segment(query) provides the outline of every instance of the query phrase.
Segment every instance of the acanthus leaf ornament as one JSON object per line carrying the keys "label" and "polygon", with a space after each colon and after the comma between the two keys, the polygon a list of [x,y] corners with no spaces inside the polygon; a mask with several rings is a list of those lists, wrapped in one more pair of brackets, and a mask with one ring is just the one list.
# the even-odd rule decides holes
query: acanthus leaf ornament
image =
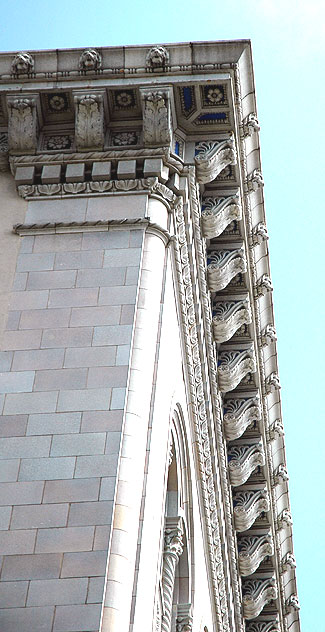
{"label": "acanthus leaf ornament", "polygon": [[280,380],[278,375],[274,372],[273,372],[266,378],[265,385],[265,390],[266,394],[270,394],[277,391],[281,389]]}
{"label": "acanthus leaf ornament", "polygon": [[254,246],[262,244],[263,242],[268,240],[269,238],[267,229],[266,225],[262,222],[260,222],[253,228],[252,233],[252,245]]}
{"label": "acanthus leaf ornament", "polygon": [[77,149],[81,151],[94,150],[99,150],[103,149],[104,143],[104,115],[103,96],[100,94],[75,95],[75,109],[76,113],[75,122],[75,140]]}
{"label": "acanthus leaf ornament", "polygon": [[210,291],[219,291],[227,287],[230,282],[237,274],[246,272],[247,268],[246,260],[243,248],[235,250],[222,250],[210,251],[208,254],[208,263],[207,268],[208,284]]}
{"label": "acanthus leaf ornament", "polygon": [[244,399],[226,399],[224,406],[224,411],[223,424],[225,437],[228,441],[236,439],[240,437],[251,423],[261,420],[261,409],[258,396],[254,398]]}
{"label": "acanthus leaf ornament", "polygon": [[296,568],[296,561],[294,556],[292,552],[287,552],[281,562],[280,569],[281,574],[283,574],[290,569],[293,570]]}
{"label": "acanthus leaf ornament", "polygon": [[253,135],[255,133],[260,131],[260,127],[256,114],[252,112],[246,116],[243,122],[243,127],[244,137],[249,137]]}
{"label": "acanthus leaf ornament", "polygon": [[102,60],[100,54],[97,50],[93,49],[85,49],[81,54],[79,60],[79,71],[92,71],[100,69]]}
{"label": "acanthus leaf ornament", "polygon": [[262,174],[260,170],[256,169],[254,169],[252,173],[248,175],[246,183],[247,190],[249,193],[259,191],[257,190],[261,188],[264,186],[264,182]]}
{"label": "acanthus leaf ornament", "polygon": [[241,351],[223,351],[219,353],[218,374],[218,382],[221,393],[225,393],[234,390],[245,376],[249,373],[254,373],[256,370],[256,363],[254,355],[253,348],[249,348]]}
{"label": "acanthus leaf ornament", "polygon": [[11,97],[7,100],[9,117],[8,124],[8,139],[9,151],[29,153],[35,153],[37,148],[37,122],[36,99],[32,98]]}
{"label": "acanthus leaf ornament", "polygon": [[154,45],[148,52],[146,58],[146,64],[147,68],[154,69],[158,69],[164,68],[169,62],[169,53],[167,49],[163,46],[159,45]]}
{"label": "acanthus leaf ornament", "polygon": [[170,102],[170,89],[166,89],[154,90],[144,88],[140,90],[142,102],[143,118],[143,138],[145,146],[159,145],[164,146],[170,145],[172,137],[172,128]]}
{"label": "acanthus leaf ornament", "polygon": [[259,466],[263,466],[265,463],[265,456],[262,444],[260,443],[249,445],[236,445],[228,449],[228,456],[229,462],[228,466],[231,485],[235,487],[244,484],[254,470]]}
{"label": "acanthus leaf ornament", "polygon": [[245,531],[251,527],[262,512],[266,512],[269,511],[270,505],[266,490],[246,491],[238,492],[233,495],[234,507],[234,515],[235,527],[238,532]]}
{"label": "acanthus leaf ornament", "polygon": [[210,182],[216,178],[220,174],[223,169],[229,165],[233,165],[237,164],[237,158],[235,146],[235,141],[233,135],[229,134],[229,138],[218,141],[203,141],[195,144],[195,156],[196,174],[198,182],[202,184]]}
{"label": "acanthus leaf ornament", "polygon": [[268,324],[262,332],[260,338],[261,344],[263,347],[267,346],[272,343],[277,341],[277,337],[275,328],[272,324]]}
{"label": "acanthus leaf ornament", "polygon": [[257,617],[264,607],[267,604],[272,600],[277,598],[277,590],[274,576],[266,579],[254,579],[246,580],[243,585],[243,604],[244,618],[251,619]]}
{"label": "acanthus leaf ornament", "polygon": [[27,52],[18,52],[15,56],[11,64],[11,72],[13,75],[28,74],[32,73],[34,69],[34,60],[31,54]]}
{"label": "acanthus leaf ornament", "polygon": [[261,620],[257,621],[248,621],[246,624],[246,632],[280,632],[280,629],[278,620],[271,621],[267,620],[259,621]]}
{"label": "acanthus leaf ornament", "polygon": [[202,202],[201,223],[203,236],[206,238],[215,238],[222,234],[226,227],[233,221],[242,219],[242,209],[239,196],[239,190],[234,194],[215,197],[205,197]]}
{"label": "acanthus leaf ornament", "polygon": [[252,317],[248,296],[246,299],[230,301],[222,301],[214,302],[212,308],[212,320],[213,334],[215,342],[220,343],[229,340],[242,325],[252,323]]}
{"label": "acanthus leaf ornament", "polygon": [[256,296],[259,297],[265,296],[267,293],[273,290],[272,282],[269,276],[265,274],[263,274],[258,280],[255,287]]}
{"label": "acanthus leaf ornament", "polygon": [[266,534],[254,536],[244,536],[238,539],[239,552],[238,559],[240,572],[242,576],[248,576],[255,572],[265,558],[265,557],[273,555],[274,551],[274,547],[271,534]]}

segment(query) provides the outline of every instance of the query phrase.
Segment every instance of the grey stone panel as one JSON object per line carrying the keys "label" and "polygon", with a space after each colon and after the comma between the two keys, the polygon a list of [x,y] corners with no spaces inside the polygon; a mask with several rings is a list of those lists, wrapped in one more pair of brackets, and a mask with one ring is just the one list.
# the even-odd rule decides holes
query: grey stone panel
{"label": "grey stone panel", "polygon": [[89,586],[87,599],[87,603],[102,603],[104,590],[105,577],[91,577],[89,580]]}
{"label": "grey stone panel", "polygon": [[63,271],[59,270],[53,271],[30,272],[28,276],[27,287],[28,290],[56,289],[61,288],[74,288],[76,279],[76,274],[77,274],[75,270],[67,270]]}
{"label": "grey stone panel", "polygon": [[100,479],[92,478],[88,479],[85,478],[81,479],[48,481],[45,483],[44,498],[44,503],[50,503],[92,501],[98,500],[99,493]]}
{"label": "grey stone panel", "polygon": [[29,608],[3,609],[0,610],[0,626],[2,631],[9,632],[26,632],[26,630],[31,630],[39,632],[47,632],[51,629],[54,612],[54,607],[42,607],[36,608],[33,607]]}
{"label": "grey stone panel", "polygon": [[112,501],[104,501],[102,502],[89,502],[75,503],[71,504],[68,523],[69,526],[100,525],[107,525],[111,523],[113,505]]}
{"label": "grey stone panel", "polygon": [[111,176],[111,162],[95,162],[93,163],[92,172],[92,180],[95,181],[110,180]]}
{"label": "grey stone panel", "polygon": [[44,485],[44,481],[37,481],[33,482],[18,482],[0,483],[0,505],[16,505],[20,504],[23,505],[41,503]]}
{"label": "grey stone panel", "polygon": [[138,281],[139,272],[139,268],[136,266],[128,266],[126,274],[125,285],[136,285]]}
{"label": "grey stone panel", "polygon": [[134,320],[135,305],[123,305],[122,308],[121,313],[120,324],[124,325],[125,324],[132,324]]}
{"label": "grey stone panel", "polygon": [[17,481],[18,477],[18,473],[20,464],[20,459],[2,459],[0,462],[0,482],[12,482]]}
{"label": "grey stone panel", "polygon": [[113,388],[112,390],[111,405],[111,410],[122,409],[124,408],[126,392],[126,388]]}
{"label": "grey stone panel", "polygon": [[9,311],[6,326],[7,331],[12,330],[16,330],[19,328],[19,324],[21,313],[20,311]]}
{"label": "grey stone panel", "polygon": [[77,164],[71,163],[73,164],[68,164],[66,170],[66,181],[69,182],[83,182],[84,178],[85,168],[85,164],[83,163],[75,163]]}
{"label": "grey stone panel", "polygon": [[95,532],[94,542],[93,549],[96,550],[108,550],[110,533],[111,529],[111,525],[101,525],[96,527]]}
{"label": "grey stone panel", "polygon": [[75,466],[75,457],[51,457],[47,458],[38,458],[24,459],[21,461],[21,465],[19,473],[19,481],[43,481],[45,480],[68,479],[72,478]]}
{"label": "grey stone panel", "polygon": [[63,328],[68,326],[70,317],[70,309],[60,308],[56,309],[50,309],[28,310],[22,312],[19,327],[21,329],[42,329],[62,327]]}
{"label": "grey stone panel", "polygon": [[[6,350],[21,350],[38,349],[40,346],[42,330],[22,330],[20,331],[8,331],[4,332],[3,337],[3,348]],[[27,294],[24,291],[23,295]]]}
{"label": "grey stone panel", "polygon": [[6,399],[4,409],[4,414],[14,414],[50,412],[54,412],[56,408],[57,397],[58,393],[55,391],[49,391],[41,393],[24,393],[10,394],[6,395]]}
{"label": "grey stone panel", "polygon": [[21,273],[16,273],[15,275],[13,284],[12,289],[16,291],[23,291],[26,289],[27,279],[28,275],[26,271]]}
{"label": "grey stone panel", "polygon": [[120,322],[121,306],[98,306],[96,307],[72,308],[70,324],[71,327],[94,325],[108,325],[117,324]]}
{"label": "grey stone panel", "polygon": [[114,498],[115,490],[116,478],[113,476],[104,478],[101,479],[100,496],[100,500],[113,500]]}
{"label": "grey stone panel", "polygon": [[[45,200],[40,199],[36,201],[29,201],[26,217],[26,222],[29,223],[63,222],[76,221],[83,221],[85,218],[87,204],[87,200],[82,198],[72,199],[61,199],[59,204],[54,200],[45,199]],[[46,251],[51,252],[49,248]]]}
{"label": "grey stone panel", "polygon": [[119,453],[120,446],[121,440],[121,432],[115,432],[109,432],[107,433],[105,454],[115,454]]}
{"label": "grey stone panel", "polygon": [[95,347],[67,349],[66,352],[64,366],[67,367],[86,367],[111,366],[115,364],[116,350],[116,346]]}
{"label": "grey stone panel", "polygon": [[[43,235],[35,236],[35,239],[33,251],[36,253],[41,252],[49,253],[53,252],[57,252],[76,251],[80,250],[82,241],[82,233],[76,233],[74,234],[57,234]],[[46,200],[46,204],[50,203]],[[57,203],[55,203],[57,209]]]}
{"label": "grey stone panel", "polygon": [[62,560],[62,554],[44,554],[34,555],[25,554],[23,555],[13,555],[4,558],[1,579],[4,581],[34,579],[46,579],[57,578],[60,576],[60,572]]}
{"label": "grey stone panel", "polygon": [[[130,231],[126,230],[111,230],[103,232],[92,232],[83,234],[82,243],[82,250],[99,250],[106,249],[110,250],[114,248],[128,248],[129,244],[130,236]],[[99,202],[102,203],[102,198]]]}
{"label": "grey stone panel", "polygon": [[118,267],[127,266],[138,266],[140,262],[141,254],[141,248],[119,248],[121,249],[110,250],[106,250],[104,254],[104,262],[103,264],[104,268]]}
{"label": "grey stone panel", "polygon": [[61,174],[61,165],[46,165],[42,167],[41,179],[42,183],[58,183],[60,182]]}
{"label": "grey stone panel", "polygon": [[[4,507],[0,507],[0,531],[4,530],[8,530],[11,516],[12,509],[11,506],[2,506]],[[0,540],[1,538],[1,533],[0,535]]]}
{"label": "grey stone panel", "polygon": [[27,606],[61,605],[68,604],[80,604],[85,603],[87,594],[88,578],[73,578],[71,579],[35,580],[30,582],[28,594]]}
{"label": "grey stone panel", "polygon": [[106,435],[105,433],[87,433],[83,434],[74,434],[58,435],[53,437],[51,448],[51,456],[85,455],[99,454],[103,454],[105,449]]}
{"label": "grey stone panel", "polygon": [[76,328],[56,329],[46,329],[43,333],[41,344],[41,348],[80,347],[90,346],[92,341],[93,331],[92,327],[74,327]]}
{"label": "grey stone panel", "polygon": [[105,326],[95,327],[94,329],[93,346],[112,345],[129,344],[131,339],[132,329],[132,325],[114,325],[110,326]]}
{"label": "grey stone panel", "polygon": [[128,178],[135,179],[136,177],[136,160],[120,160],[119,162],[118,160],[117,175],[118,179],[123,179]]}
{"label": "grey stone panel", "polygon": [[144,230],[142,229],[135,229],[130,231],[130,237],[129,246],[130,248],[141,247],[143,243],[144,234]]}
{"label": "grey stone panel", "polygon": [[107,551],[96,551],[73,553],[64,553],[63,560],[61,577],[68,577],[101,576],[105,574],[107,558]]}
{"label": "grey stone panel", "polygon": [[[0,608],[12,608],[23,607],[25,604],[28,586],[28,581],[20,581],[16,582],[0,582]],[[95,594],[95,590],[93,589],[93,590]]]}
{"label": "grey stone panel", "polygon": [[8,372],[0,373],[0,393],[7,393],[28,392],[32,391],[35,374],[35,371],[25,371],[17,372],[11,371],[13,372]]}
{"label": "grey stone panel", "polygon": [[15,531],[6,531],[1,533],[0,544],[0,555],[28,554],[33,552],[35,543],[36,534],[36,530],[19,530]]}
{"label": "grey stone panel", "polygon": [[74,307],[93,306],[97,305],[98,293],[98,288],[89,287],[91,288],[82,288],[55,290],[50,290],[48,306],[51,307]]}
{"label": "grey stone panel", "polygon": [[96,275],[92,269],[84,269],[78,271],[76,286],[79,287],[89,288],[90,287],[99,287],[116,286],[123,285],[125,281],[126,275],[126,267],[116,267],[108,269],[100,269],[96,270]]}
{"label": "grey stone panel", "polygon": [[55,253],[33,253],[31,254],[25,253],[18,255],[17,262],[17,272],[32,271],[40,271],[53,270],[54,265]]}
{"label": "grey stone panel", "polygon": [[21,241],[20,250],[21,253],[32,253],[34,244],[34,236],[23,236],[25,237],[21,237]]}
{"label": "grey stone panel", "polygon": [[31,369],[39,370],[44,369],[57,369],[63,367],[64,353],[64,349],[45,349],[43,350],[19,351],[15,352],[12,366],[13,370],[21,371]]}
{"label": "grey stone panel", "polygon": [[67,269],[70,270],[76,270],[81,269],[88,268],[92,269],[101,268],[103,264],[103,257],[104,253],[103,249],[98,251],[90,251],[68,252],[56,253],[55,260],[54,269],[59,270]]}
{"label": "grey stone panel", "polygon": [[105,477],[116,476],[117,455],[97,455],[95,456],[81,456],[77,457],[77,461],[75,474],[75,478]]}
{"label": "grey stone panel", "polygon": [[10,371],[11,363],[12,363],[13,353],[12,351],[1,351],[0,354],[0,371],[2,372],[6,371]]}
{"label": "grey stone panel", "polygon": [[76,388],[78,389],[86,387],[87,375],[87,369],[77,368],[79,369],[67,369],[51,370],[37,371],[35,377],[34,391],[41,391],[68,388],[72,389]]}
{"label": "grey stone panel", "polygon": [[0,439],[0,458],[21,458],[35,456],[48,456],[50,448],[51,441],[50,437],[45,437],[41,436],[39,437],[8,437]]}
{"label": "grey stone panel", "polygon": [[57,409],[59,412],[66,411],[95,410],[108,410],[111,396],[111,389],[107,388],[98,389],[78,390],[71,390],[61,391],[59,394],[58,405]]}
{"label": "grey stone panel", "polygon": [[88,388],[102,387],[107,386],[111,387],[122,386],[126,386],[127,380],[127,367],[118,367],[94,367],[89,369],[88,378]]}
{"label": "grey stone panel", "polygon": [[15,175],[15,181],[16,185],[31,184],[33,183],[35,171],[35,167],[33,166],[27,166],[23,167],[17,167]]}
{"label": "grey stone panel", "polygon": [[24,436],[26,430],[28,415],[2,415],[0,418],[0,437],[5,437]]}
{"label": "grey stone panel", "polygon": [[100,619],[101,615],[101,606],[96,604],[88,604],[90,605],[58,606],[56,608],[56,612],[54,622],[53,632],[95,632],[99,630]]}
{"label": "grey stone panel", "polygon": [[36,553],[76,552],[77,551],[88,551],[92,550],[93,539],[94,535],[94,526],[88,526],[86,527],[71,527],[59,528],[43,529],[38,531],[35,550]]}
{"label": "grey stone panel", "polygon": [[129,364],[130,352],[130,345],[120,345],[117,347],[116,358],[116,365],[119,366],[127,365]]}
{"label": "grey stone panel", "polygon": [[109,287],[100,288],[99,293],[98,305],[113,305],[134,304],[136,299],[137,289],[136,285],[132,286],[125,286]]}
{"label": "grey stone panel", "polygon": [[42,504],[40,505],[18,506],[13,508],[11,524],[11,529],[28,529],[58,527],[66,527],[69,508],[69,504],[54,504],[46,505]]}
{"label": "grey stone panel", "polygon": [[85,411],[82,415],[81,432],[92,432],[121,431],[122,427],[123,416],[121,411]]}
{"label": "grey stone panel", "polygon": [[19,292],[11,292],[10,309],[13,310],[38,309],[42,309],[47,307],[49,292],[48,290],[31,290],[23,293]]}
{"label": "grey stone panel", "polygon": [[80,429],[81,413],[76,412],[72,413],[63,413],[39,414],[29,415],[26,435],[32,435],[62,434],[71,433],[78,433]]}

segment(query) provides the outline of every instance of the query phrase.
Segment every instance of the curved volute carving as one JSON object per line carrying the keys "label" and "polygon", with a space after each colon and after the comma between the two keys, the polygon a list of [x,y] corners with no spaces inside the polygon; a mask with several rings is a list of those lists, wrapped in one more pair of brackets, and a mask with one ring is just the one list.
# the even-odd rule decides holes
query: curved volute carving
{"label": "curved volute carving", "polygon": [[223,419],[224,433],[227,440],[233,440],[239,438],[250,424],[261,419],[261,410],[258,397],[245,399],[227,399],[224,405],[224,415]]}
{"label": "curved volute carving", "polygon": [[247,576],[253,574],[267,556],[273,555],[274,549],[271,533],[259,536],[245,536],[240,538],[238,543],[239,551],[239,568],[242,576]]}
{"label": "curved volute carving", "polygon": [[280,570],[281,574],[283,574],[287,571],[296,569],[296,561],[294,556],[292,552],[288,552],[284,557],[281,562],[280,568],[282,569]]}
{"label": "curved volute carving", "polygon": [[248,324],[252,322],[252,316],[248,296],[247,299],[227,301],[218,301],[213,304],[212,315],[212,323],[214,340],[218,343],[224,342],[230,339],[239,328],[244,324]]}
{"label": "curved volute carving", "polygon": [[265,464],[265,456],[262,444],[260,442],[252,445],[248,445],[232,446],[228,451],[228,456],[229,462],[228,466],[229,470],[230,481],[233,486],[238,486],[243,484],[257,467]]}
{"label": "curved volute carving", "polygon": [[218,141],[202,142],[195,144],[195,154],[196,174],[198,182],[202,184],[210,182],[215,179],[222,170],[229,165],[234,165],[237,161],[234,138],[232,134],[229,134],[229,138]]}
{"label": "curved volute carving", "polygon": [[253,135],[255,133],[260,131],[260,126],[256,115],[253,111],[252,113],[248,114],[245,119],[244,118],[243,125],[244,137],[249,137]]}
{"label": "curved volute carving", "polygon": [[239,492],[235,493],[233,497],[234,505],[234,518],[236,530],[240,532],[245,531],[250,528],[255,521],[262,512],[267,512],[269,509],[269,501],[266,490],[254,490]]}
{"label": "curved volute carving", "polygon": [[285,609],[286,614],[294,613],[295,612],[300,610],[300,606],[297,594],[293,594],[286,600]]}
{"label": "curved volute carving", "polygon": [[212,238],[217,237],[222,234],[225,229],[232,221],[241,219],[242,215],[239,193],[238,189],[235,194],[219,197],[205,197],[202,202],[201,223],[203,236],[206,238]]}
{"label": "curved volute carving", "polygon": [[289,480],[289,478],[287,470],[285,466],[286,465],[280,464],[274,473],[274,485],[279,485]]}
{"label": "curved volute carving", "polygon": [[280,628],[279,623],[277,620],[273,621],[265,620],[267,621],[250,621],[246,623],[246,632],[280,632]]}
{"label": "curved volute carving", "polygon": [[277,597],[277,589],[275,583],[275,577],[264,579],[256,579],[246,580],[243,585],[243,604],[244,618],[249,619],[255,618],[263,609],[266,604]]}
{"label": "curved volute carving", "polygon": [[288,509],[284,509],[278,518],[278,530],[283,529],[290,527],[293,523],[291,514],[289,510]]}
{"label": "curved volute carving", "polygon": [[258,280],[255,288],[256,296],[259,297],[264,296],[269,292],[273,290],[273,288],[271,280],[269,276],[265,274],[259,279]]}
{"label": "curved volute carving", "polygon": [[269,375],[266,379],[265,386],[266,394],[269,394],[281,389],[279,388],[281,388],[279,376],[274,371],[273,373]]}
{"label": "curved volute carving", "polygon": [[225,393],[234,390],[245,376],[249,373],[254,373],[256,370],[256,365],[253,348],[240,351],[223,351],[219,354],[218,367],[218,382],[221,393]]}
{"label": "curved volute carving", "polygon": [[253,228],[252,235],[252,242],[253,246],[259,245],[265,241],[269,238],[267,229],[266,225],[262,222],[260,222]]}
{"label": "curved volute carving", "polygon": [[254,192],[263,187],[264,186],[264,182],[262,174],[260,170],[256,169],[254,169],[254,171],[250,174],[249,175],[247,179],[247,188],[248,192]]}
{"label": "curved volute carving", "polygon": [[284,426],[282,420],[279,418],[272,422],[269,429],[269,436],[271,440],[275,440],[279,437],[284,436]]}
{"label": "curved volute carving", "polygon": [[208,257],[207,276],[208,274],[208,286],[211,291],[219,291],[227,287],[231,280],[239,273],[246,272],[247,266],[243,248],[235,250],[218,250],[209,252]]}
{"label": "curved volute carving", "polygon": [[272,324],[268,324],[262,332],[261,335],[260,339],[262,347],[263,346],[267,346],[272,343],[277,341],[277,337],[275,328]]}

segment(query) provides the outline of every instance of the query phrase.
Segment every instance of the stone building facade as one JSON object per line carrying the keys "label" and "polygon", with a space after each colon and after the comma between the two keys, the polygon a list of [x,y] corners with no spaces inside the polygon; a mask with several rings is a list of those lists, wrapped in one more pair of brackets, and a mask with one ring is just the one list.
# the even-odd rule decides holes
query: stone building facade
{"label": "stone building facade", "polygon": [[235,41],[115,48],[4,53],[0,55],[1,337],[0,372],[0,522],[1,528],[0,629],[5,632],[300,632],[277,363],[272,297],[251,50],[249,41]]}

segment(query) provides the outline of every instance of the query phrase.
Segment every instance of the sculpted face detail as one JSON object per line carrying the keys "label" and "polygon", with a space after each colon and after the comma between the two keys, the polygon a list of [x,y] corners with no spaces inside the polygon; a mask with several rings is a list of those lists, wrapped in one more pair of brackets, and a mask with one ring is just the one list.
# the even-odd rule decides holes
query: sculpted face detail
{"label": "sculpted face detail", "polygon": [[167,49],[162,46],[153,46],[149,51],[146,58],[147,66],[154,68],[163,67],[168,63],[169,59],[169,55]]}
{"label": "sculpted face detail", "polygon": [[101,57],[97,50],[91,49],[87,49],[81,54],[79,62],[79,70],[95,70],[101,68]]}

